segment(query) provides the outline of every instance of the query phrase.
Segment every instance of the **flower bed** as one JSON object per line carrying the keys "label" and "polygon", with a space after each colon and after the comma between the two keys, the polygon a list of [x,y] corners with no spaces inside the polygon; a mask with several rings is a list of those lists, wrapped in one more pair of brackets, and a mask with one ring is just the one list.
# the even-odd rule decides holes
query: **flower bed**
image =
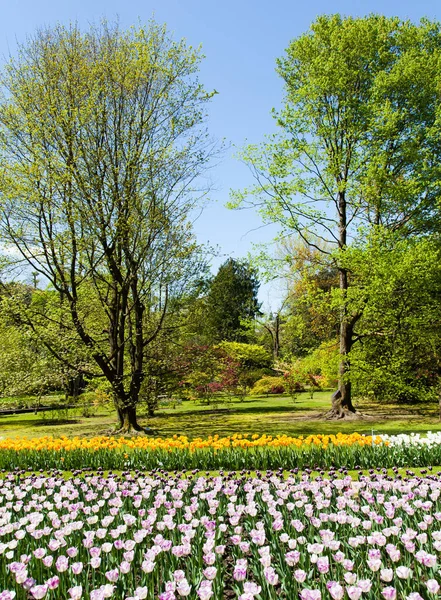
{"label": "flower bed", "polygon": [[379,465],[390,468],[395,466],[420,467],[432,465],[441,465],[441,434],[429,434],[426,439],[419,436],[366,436],[355,433],[350,435],[342,434],[292,437],[284,435],[274,437],[262,435],[235,435],[228,437],[213,436],[208,438],[191,440],[183,436],[165,439],[145,437],[126,438],[100,437],[90,438],[64,438],[8,439],[0,440],[0,469],[12,470],[18,465],[27,470],[61,468],[71,470],[85,467],[123,470],[128,469],[150,470],[159,467],[168,470],[189,470],[197,468],[205,470],[275,469],[282,466],[286,469],[299,468],[325,468],[331,466],[353,468],[370,468]]}
{"label": "flower bed", "polygon": [[188,477],[141,474],[103,477],[99,474],[75,476],[68,480],[56,475],[19,477],[11,473],[0,481],[0,591],[1,600],[36,598],[92,599],[175,600],[184,597],[196,600],[235,598],[242,600],[296,599],[307,600],[358,598],[422,600],[437,597],[440,586],[438,555],[441,551],[441,477],[429,474],[422,477],[389,477],[382,474],[363,476],[357,481],[348,476],[338,479],[332,471],[324,478],[310,479],[308,474],[283,478],[270,472],[251,479],[235,474],[212,477]]}

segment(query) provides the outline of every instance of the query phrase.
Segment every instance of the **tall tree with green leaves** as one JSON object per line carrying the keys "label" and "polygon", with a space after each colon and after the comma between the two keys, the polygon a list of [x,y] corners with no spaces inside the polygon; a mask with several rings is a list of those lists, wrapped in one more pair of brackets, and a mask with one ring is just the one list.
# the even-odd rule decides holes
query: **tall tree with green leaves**
{"label": "tall tree with green leaves", "polygon": [[373,398],[377,401],[396,402],[428,401],[437,399],[441,389],[441,250],[439,240],[434,236],[415,237],[407,239],[399,239],[395,233],[376,231],[363,246],[354,246],[346,252],[345,263],[354,277],[347,301],[357,310],[358,304],[363,306],[363,315],[357,324],[354,345],[351,352],[352,380],[358,396]]}
{"label": "tall tree with green leaves", "polygon": [[352,347],[355,326],[362,313],[350,311],[346,300],[351,275],[340,259],[362,227],[382,226],[408,234],[432,227],[439,216],[441,146],[439,142],[441,37],[439,24],[423,21],[417,25],[394,18],[373,15],[362,18],[344,18],[338,15],[318,17],[307,33],[294,40],[278,63],[277,69],[285,84],[284,108],[274,115],[280,130],[262,146],[249,146],[240,154],[255,176],[256,186],[234,193],[230,203],[232,207],[256,206],[265,222],[280,224],[282,236],[296,234],[317,251],[332,255],[338,270],[340,295],[340,375],[338,392],[333,397],[332,415],[338,418],[350,416],[355,412],[352,404],[349,354]]}
{"label": "tall tree with green leaves", "polygon": [[260,304],[257,297],[259,285],[256,272],[247,262],[230,258],[220,266],[218,272],[211,282],[206,299],[206,329],[213,342],[228,341],[247,342],[247,335],[243,322],[254,318],[260,312]]}
{"label": "tall tree with green leaves", "polygon": [[50,390],[67,388],[70,373],[63,366],[33,334],[29,328],[23,326],[17,321],[9,307],[11,295],[15,298],[21,297],[21,309],[26,311],[29,305],[33,301],[32,297],[35,292],[30,286],[13,284],[14,290],[9,289],[7,294],[0,293],[0,334],[3,341],[0,351],[0,396],[19,396],[31,394],[39,397]]}
{"label": "tall tree with green leaves", "polygon": [[7,283],[3,281],[0,284],[0,325],[3,335],[8,341],[3,346],[0,358],[0,370],[3,383],[1,394],[11,396],[38,392],[40,394],[49,389],[65,390],[66,396],[77,396],[84,386],[84,376],[92,377],[98,376],[99,372],[90,356],[87,348],[83,345],[66,319],[62,319],[62,315],[66,312],[55,291],[48,289],[43,290],[20,282]]}
{"label": "tall tree with green leaves", "polygon": [[43,29],[21,46],[16,57],[12,57],[1,73],[2,95],[0,102],[0,239],[10,258],[10,278],[25,267],[50,285],[59,298],[60,311],[46,316],[59,320],[60,335],[69,326],[111,386],[121,429],[140,429],[135,412],[144,375],[146,349],[161,332],[175,298],[198,271],[201,256],[189,223],[196,204],[206,192],[199,179],[215,149],[205,127],[206,105],[211,96],[196,79],[201,55],[183,42],[174,42],[164,27],[153,23],[124,31],[106,22],[83,33],[76,25]]}

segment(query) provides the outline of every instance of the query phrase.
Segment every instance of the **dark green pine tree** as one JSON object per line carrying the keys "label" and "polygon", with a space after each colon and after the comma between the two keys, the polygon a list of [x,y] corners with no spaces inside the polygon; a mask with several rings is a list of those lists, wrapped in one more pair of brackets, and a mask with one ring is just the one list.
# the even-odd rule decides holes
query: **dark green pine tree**
{"label": "dark green pine tree", "polygon": [[207,298],[207,318],[206,325],[213,341],[217,342],[221,340],[247,342],[246,329],[243,325],[244,321],[252,319],[261,312],[257,296],[260,285],[256,271],[245,261],[230,258],[220,266],[217,274],[212,280]]}

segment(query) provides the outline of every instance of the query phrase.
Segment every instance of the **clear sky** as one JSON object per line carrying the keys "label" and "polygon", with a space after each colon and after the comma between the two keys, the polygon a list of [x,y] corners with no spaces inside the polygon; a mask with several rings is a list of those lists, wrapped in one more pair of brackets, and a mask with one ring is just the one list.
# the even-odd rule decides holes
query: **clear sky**
{"label": "clear sky", "polygon": [[[290,40],[304,32],[318,15],[326,13],[360,16],[372,13],[379,13],[418,21],[423,16],[433,19],[441,19],[441,0],[336,0],[332,2],[320,0],[127,0],[2,0],[0,25],[0,57],[14,52],[17,41],[25,41],[26,36],[42,26],[77,21],[84,27],[105,17],[110,20],[118,17],[122,27],[127,27],[140,21],[145,22],[153,16],[160,23],[166,23],[176,39],[185,37],[190,45],[201,45],[206,57],[202,66],[200,78],[208,90],[215,89],[219,92],[211,104],[209,127],[212,134],[219,139],[225,138],[232,147],[243,145],[245,141],[258,142],[275,128],[270,108],[280,106],[283,92],[281,82],[275,72],[275,59],[282,55]],[[211,174],[215,187],[211,197],[213,201],[194,225],[200,240],[220,247],[223,255],[218,262],[223,261],[226,256],[241,257],[247,254],[253,242],[269,241],[277,231],[273,228],[260,228],[261,223],[258,216],[249,211],[229,211],[224,207],[231,188],[241,188],[251,183],[251,177],[246,167],[234,159],[233,148]],[[268,303],[268,287],[261,293],[261,299]]]}

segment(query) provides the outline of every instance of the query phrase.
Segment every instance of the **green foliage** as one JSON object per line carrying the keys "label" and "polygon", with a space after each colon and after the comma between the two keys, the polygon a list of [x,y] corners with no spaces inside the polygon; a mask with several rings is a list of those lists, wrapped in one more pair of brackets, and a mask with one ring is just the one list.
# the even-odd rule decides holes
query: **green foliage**
{"label": "green foliage", "polygon": [[271,363],[271,357],[267,350],[262,345],[244,343],[231,341],[223,341],[218,345],[227,355],[236,360],[245,368],[257,368],[268,367]]}
{"label": "green foliage", "polygon": [[317,238],[316,243],[324,252],[308,246],[300,239],[292,237],[284,240],[279,246],[277,255],[284,263],[283,276],[286,281],[287,290],[281,311],[280,348],[279,354],[282,360],[291,356],[301,357],[310,353],[323,342],[333,339],[338,335],[339,327],[339,311],[330,305],[332,290],[339,286],[338,271],[333,257],[325,254],[326,248]]}
{"label": "green foliage", "polygon": [[179,394],[182,398],[194,400],[198,399],[208,403],[224,388],[220,380],[221,378],[223,353],[220,349],[213,346],[192,344],[187,346],[183,349],[183,353],[177,356],[174,369],[178,376],[180,390]]}
{"label": "green foliage", "polygon": [[26,311],[26,304],[32,303],[32,290],[26,286],[16,286],[12,300],[11,296],[0,298],[0,335],[3,340],[0,349],[0,396],[31,394],[39,396],[48,392],[65,388],[72,373],[64,367],[33,332],[13,319],[11,313],[12,304],[18,302]]}
{"label": "green foliage", "polygon": [[[361,317],[357,307],[348,304],[353,279],[345,266],[344,254],[353,240],[368,236],[372,228],[381,226],[404,235],[439,230],[439,198],[441,194],[440,89],[441,32],[439,24],[424,20],[418,25],[407,21],[375,15],[359,18],[332,15],[318,17],[308,32],[293,40],[278,63],[278,72],[285,82],[285,100],[283,110],[273,113],[280,129],[261,146],[252,145],[244,149],[240,156],[255,174],[256,186],[232,194],[230,206],[234,208],[249,206],[256,208],[265,223],[278,223],[282,239],[295,233],[309,246],[329,260],[338,273],[339,294],[332,306],[338,310],[340,361],[339,389],[347,408],[351,409],[351,371],[349,355],[354,341],[354,327]],[[291,324],[304,336],[301,326],[306,322],[301,316]]]}
{"label": "green foliage", "polygon": [[101,372],[111,385],[121,424],[138,403],[147,349],[167,323],[168,317],[177,310],[177,302],[200,278],[206,260],[191,230],[190,215],[204,192],[198,179],[215,150],[205,128],[206,107],[210,96],[196,78],[201,58],[199,51],[171,39],[165,28],[152,22],[145,28],[140,26],[124,31],[105,22],[82,33],[76,25],[43,29],[23,45],[1,73],[2,95],[0,102],[0,154],[3,168],[0,179],[0,237],[3,245],[14,249],[14,256],[9,255],[10,279],[25,266],[49,282],[50,290],[34,295],[32,304],[14,314],[70,369],[71,348],[82,347],[87,365],[80,365],[82,372],[91,376]]}
{"label": "green foliage", "polygon": [[437,134],[440,39],[439,24],[423,21],[419,26],[393,18],[374,15],[357,19],[333,15],[318,17],[307,33],[291,42],[284,57],[278,61],[278,71],[286,84],[285,109],[274,115],[281,130],[261,148],[250,146],[243,151],[242,157],[255,172],[260,181],[254,188],[233,194],[231,206],[238,206],[255,200],[264,221],[279,223],[285,232],[296,231],[308,244],[315,245],[316,236],[337,247],[341,244],[338,237],[339,214],[330,214],[327,204],[338,209],[339,193],[344,195],[348,205],[348,224],[354,232],[361,221],[397,226],[408,224],[408,217],[430,213],[435,207],[433,200],[439,193],[439,161],[433,160],[434,140]]}
{"label": "green foliage", "polygon": [[247,342],[247,337],[246,327],[241,322],[253,319],[260,311],[260,304],[257,298],[259,284],[256,271],[245,261],[230,259],[220,266],[218,272],[211,282],[206,299],[205,327],[212,341],[219,342],[225,340],[230,341]]}
{"label": "green foliage", "polygon": [[113,401],[112,394],[112,388],[106,379],[102,378],[96,378],[95,380],[89,381],[85,392],[80,395],[77,400],[79,404],[83,403],[91,408],[95,408],[103,406],[111,406]]}
{"label": "green foliage", "polygon": [[287,386],[284,376],[264,376],[255,383],[250,391],[250,396],[256,396],[274,394],[280,394],[284,393]]}
{"label": "green foliage", "polygon": [[351,249],[345,257],[345,263],[353,272],[354,279],[349,301],[354,310],[363,305],[363,316],[357,324],[357,341],[351,352],[351,372],[358,395],[372,396],[383,401],[402,401],[435,399],[438,392],[441,372],[441,250],[438,239],[429,238],[401,240],[380,230],[371,237],[367,246]]}
{"label": "green foliage", "polygon": [[306,384],[312,385],[312,377],[318,387],[327,388],[336,388],[338,381],[338,373],[340,358],[338,348],[338,344],[336,340],[332,340],[327,342],[323,342],[320,346],[308,355],[300,359],[295,362],[295,367],[300,374],[301,379]]}
{"label": "green foliage", "polygon": [[[259,312],[257,271],[247,261],[227,260],[209,281],[205,256],[196,243],[189,221],[200,191],[196,179],[209,161],[213,148],[205,130],[207,94],[196,78],[201,56],[196,49],[172,41],[164,28],[153,23],[124,32],[105,23],[84,33],[75,26],[43,30],[27,42],[3,70],[0,109],[0,241],[9,252],[0,258],[2,271],[0,323],[0,394],[43,394],[56,388],[68,390],[77,376],[89,378],[89,391],[106,403],[113,398],[122,410],[144,401],[151,417],[162,398],[184,397],[206,400],[245,397],[251,387],[265,394],[282,389],[295,394],[299,386],[336,388],[340,361],[344,368],[339,384],[352,382],[357,395],[385,402],[434,399],[441,388],[441,279],[440,232],[441,132],[441,25],[427,21],[416,24],[376,15],[361,18],[319,17],[307,33],[292,41],[277,66],[286,91],[283,109],[275,115],[279,131],[261,147],[247,147],[242,156],[257,177],[257,186],[232,195],[232,206],[254,205],[265,221],[280,224],[279,254],[264,265],[268,275],[283,274],[288,280],[288,293],[280,310],[256,323]],[[32,270],[35,288],[19,283],[23,266]],[[271,377],[271,354],[285,378]],[[47,289],[37,289],[37,278],[49,283]]]}

